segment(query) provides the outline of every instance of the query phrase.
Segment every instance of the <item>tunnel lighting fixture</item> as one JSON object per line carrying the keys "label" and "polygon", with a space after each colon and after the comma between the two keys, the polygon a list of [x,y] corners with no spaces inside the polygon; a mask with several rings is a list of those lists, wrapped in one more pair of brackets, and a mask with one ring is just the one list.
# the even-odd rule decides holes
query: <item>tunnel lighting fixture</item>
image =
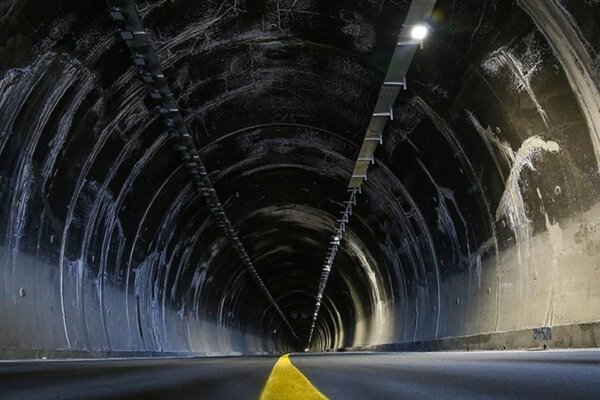
{"label": "tunnel lighting fixture", "polygon": [[117,25],[117,36],[123,40],[129,49],[131,60],[137,68],[137,72],[142,81],[146,83],[151,92],[150,97],[157,103],[154,109],[161,116],[173,142],[173,147],[179,154],[198,191],[204,200],[216,224],[230,243],[242,264],[248,271],[271,305],[280,316],[294,337],[298,340],[298,335],[269,291],[264,282],[258,273],[239,238],[233,229],[223,207],[220,202],[206,171],[185,121],[173,97],[163,74],[160,61],[144,27],[134,0],[109,0],[109,6],[112,5],[109,11],[110,17]]}
{"label": "tunnel lighting fixture", "polygon": [[144,71],[140,71],[139,73],[142,80],[143,81],[146,83],[153,83],[155,82],[155,78],[150,74]]}
{"label": "tunnel lighting fixture", "polygon": [[154,91],[150,93],[150,97],[154,100],[161,100],[163,98],[162,94],[158,91]]}
{"label": "tunnel lighting fixture", "polygon": [[132,58],[134,65],[142,67],[145,67],[147,64],[146,60],[143,55],[142,55],[138,53],[133,57]]}
{"label": "tunnel lighting fixture", "polygon": [[122,40],[129,41],[134,40],[134,33],[130,31],[126,30],[121,30],[118,32]]}
{"label": "tunnel lighting fixture", "polygon": [[[356,196],[361,193],[361,187],[368,179],[367,174],[369,163],[374,164],[374,147],[383,144],[383,131],[388,119],[394,120],[393,107],[399,94],[400,88],[407,89],[406,76],[415,53],[415,45],[423,46],[423,40],[428,36],[429,26],[425,23],[433,10],[436,0],[418,1],[420,0],[410,1],[410,7],[404,25],[408,30],[402,29],[392,60],[389,65],[383,85],[364,138],[362,146],[347,188],[351,194],[349,200],[344,202],[347,206],[341,212],[341,218],[336,220],[339,225],[332,234],[319,282],[312,322],[308,337],[307,350],[311,345],[324,292],[339,248],[342,237],[346,230],[353,208],[356,204]],[[411,46],[407,49],[403,46]]]}
{"label": "tunnel lighting fixture", "polygon": [[429,29],[426,25],[422,24],[418,24],[413,27],[411,31],[411,37],[416,40],[421,41],[425,39],[428,34]]}
{"label": "tunnel lighting fixture", "polygon": [[122,23],[126,21],[126,17],[125,15],[119,8],[115,7],[115,8],[110,9],[109,14],[111,18],[114,22]]}

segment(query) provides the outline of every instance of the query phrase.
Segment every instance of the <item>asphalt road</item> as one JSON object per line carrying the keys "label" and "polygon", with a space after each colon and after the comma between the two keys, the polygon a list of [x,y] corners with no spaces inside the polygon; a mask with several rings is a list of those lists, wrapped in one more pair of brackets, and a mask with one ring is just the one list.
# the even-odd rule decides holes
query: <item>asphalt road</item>
{"label": "asphalt road", "polygon": [[[502,399],[506,398],[533,399],[600,399],[600,351],[596,350],[577,351],[481,352],[431,353],[347,353],[299,354],[290,356],[291,363],[322,393],[332,399]],[[258,399],[278,357],[265,356],[261,357],[231,357],[69,361],[12,361],[0,363],[0,399],[229,399]]]}
{"label": "asphalt road", "polygon": [[585,351],[464,352],[432,353],[372,354],[368,355],[352,354],[333,356],[310,355],[299,357],[291,356],[292,363],[324,394],[332,399],[534,399],[600,399],[600,350]]}

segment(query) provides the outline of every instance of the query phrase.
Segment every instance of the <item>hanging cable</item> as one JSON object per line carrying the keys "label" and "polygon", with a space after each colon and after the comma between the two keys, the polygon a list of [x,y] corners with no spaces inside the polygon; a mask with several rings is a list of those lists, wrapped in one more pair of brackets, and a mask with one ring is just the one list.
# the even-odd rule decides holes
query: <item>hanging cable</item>
{"label": "hanging cable", "polygon": [[115,0],[108,1],[110,8],[109,13],[111,18],[118,28],[118,35],[127,45],[131,54],[131,60],[141,80],[147,84],[150,90],[149,96],[154,105],[154,111],[161,116],[175,150],[191,175],[194,188],[204,200],[214,220],[235,251],[242,264],[250,274],[271,305],[281,317],[293,336],[298,340],[296,333],[256,270],[246,250],[227,216],[214,188],[191,135],[179,109],[165,77],[151,41],[148,34],[145,30],[137,9],[133,0]]}
{"label": "hanging cable", "polygon": [[338,221],[338,225],[333,231],[323,267],[316,296],[312,322],[305,352],[310,349],[325,290],[333,264],[352,213],[352,207],[356,205],[357,194],[361,193],[362,184],[368,179],[367,173],[370,166],[375,163],[374,153],[378,145],[383,144],[383,132],[388,120],[394,120],[393,107],[401,90],[407,90],[406,76],[418,48],[423,46],[423,39],[427,36],[428,28],[423,22],[430,16],[437,0],[413,0],[409,9],[382,86],[355,165],[348,187],[350,194],[349,200],[344,202],[345,206]]}

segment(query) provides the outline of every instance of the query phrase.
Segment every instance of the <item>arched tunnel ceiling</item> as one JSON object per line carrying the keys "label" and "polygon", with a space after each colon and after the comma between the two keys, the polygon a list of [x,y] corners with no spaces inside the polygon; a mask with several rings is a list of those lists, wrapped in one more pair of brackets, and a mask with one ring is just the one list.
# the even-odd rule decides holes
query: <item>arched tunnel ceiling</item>
{"label": "arched tunnel ceiling", "polygon": [[[432,31],[410,67],[407,87],[394,106],[395,119],[389,122],[328,284],[313,346],[320,349],[414,341],[598,320],[600,301],[588,282],[598,278],[596,244],[598,185],[598,53],[598,2],[558,0],[547,1],[439,0],[429,22]],[[116,38],[104,2],[0,0],[0,219],[2,270],[0,347],[49,349],[187,351],[216,353],[278,351],[301,348],[243,268],[191,185],[190,177],[172,149],[160,119],[147,107],[147,87],[137,79],[126,46]],[[322,263],[366,128],[410,1],[225,0],[195,1],[136,1],[171,87],[229,217],[268,288],[303,339],[308,335]]]}

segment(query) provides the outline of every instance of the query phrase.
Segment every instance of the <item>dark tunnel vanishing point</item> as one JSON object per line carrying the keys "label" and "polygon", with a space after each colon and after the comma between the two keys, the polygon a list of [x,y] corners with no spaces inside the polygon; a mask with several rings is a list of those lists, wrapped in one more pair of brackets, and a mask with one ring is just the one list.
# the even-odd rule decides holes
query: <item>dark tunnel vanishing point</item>
{"label": "dark tunnel vanishing point", "polygon": [[[136,1],[168,81],[225,210],[262,279],[301,339],[297,341],[256,285],[215,223],[171,145],[160,118],[147,106],[147,87],[137,78],[126,45],[116,37],[104,2],[88,0],[0,0],[0,357],[68,351],[99,354],[126,352],[226,354],[283,352],[303,349],[308,335],[325,251],[347,193],[346,187],[409,4],[394,1],[276,0]],[[379,149],[332,269],[310,349],[360,349],[433,343],[439,347],[519,348],[542,342],[555,347],[599,346],[600,334],[600,120],[600,3],[592,0],[439,0],[429,21],[432,31],[410,66],[407,89],[398,98]]]}

